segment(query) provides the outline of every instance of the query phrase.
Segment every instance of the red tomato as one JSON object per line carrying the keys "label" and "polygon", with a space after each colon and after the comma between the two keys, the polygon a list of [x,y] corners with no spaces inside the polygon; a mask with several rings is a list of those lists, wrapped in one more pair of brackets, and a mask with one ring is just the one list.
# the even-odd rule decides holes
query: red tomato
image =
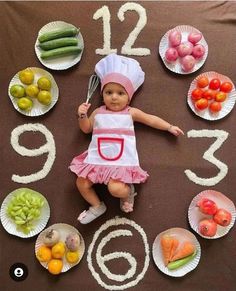
{"label": "red tomato", "polygon": [[202,96],[202,98],[205,98],[209,100],[213,99],[216,93],[214,93],[216,92],[210,89],[206,89],[208,90],[203,91]]}
{"label": "red tomato", "polygon": [[221,103],[216,101],[212,102],[209,106],[209,109],[213,112],[219,112],[222,108]]}
{"label": "red tomato", "polygon": [[203,90],[202,90],[198,88],[197,88],[193,90],[191,94],[192,100],[196,101],[197,100],[201,98],[203,93]]}
{"label": "red tomato", "polygon": [[232,83],[228,82],[223,82],[220,87],[220,90],[226,93],[232,92],[231,91],[233,87]]}
{"label": "red tomato", "polygon": [[215,90],[219,89],[221,84],[220,80],[217,78],[215,78],[211,80],[209,84],[209,88]]}
{"label": "red tomato", "polygon": [[215,97],[215,101],[220,102],[224,102],[226,100],[227,94],[224,92],[219,91],[216,95]]}
{"label": "red tomato", "polygon": [[197,79],[197,85],[199,88],[203,88],[207,87],[209,83],[209,79],[206,77],[199,77],[201,78]]}
{"label": "red tomato", "polygon": [[203,110],[207,108],[208,106],[208,100],[204,98],[202,98],[200,99],[195,102],[195,107],[199,110]]}

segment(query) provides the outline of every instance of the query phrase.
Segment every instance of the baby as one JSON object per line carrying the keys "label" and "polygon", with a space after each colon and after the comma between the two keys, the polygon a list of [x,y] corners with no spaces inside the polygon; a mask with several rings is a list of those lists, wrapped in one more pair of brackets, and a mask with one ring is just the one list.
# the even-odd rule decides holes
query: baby
{"label": "baby", "polygon": [[106,184],[111,195],[120,199],[120,206],[121,210],[127,213],[133,211],[135,191],[133,184],[145,182],[148,176],[147,172],[140,167],[136,146],[136,142],[133,123],[139,122],[154,128],[167,131],[176,136],[183,134],[183,131],[178,127],[171,124],[156,116],[145,113],[138,109],[129,106],[131,100],[134,93],[144,81],[144,74],[138,62],[134,59],[114,54],[110,54],[99,61],[95,67],[95,71],[101,81],[101,89],[103,100],[105,105],[95,109],[88,118],[87,113],[91,104],[84,103],[79,106],[78,111],[80,129],[85,133],[92,133],[92,140],[87,151],[74,158],[71,163],[70,168],[78,177],[76,181],[77,188],[85,200],[91,205],[88,210],[84,211],[79,215],[78,219],[82,224],[86,224],[92,221],[101,215],[106,211],[106,206],[99,198],[94,189],[92,184],[99,183]]}

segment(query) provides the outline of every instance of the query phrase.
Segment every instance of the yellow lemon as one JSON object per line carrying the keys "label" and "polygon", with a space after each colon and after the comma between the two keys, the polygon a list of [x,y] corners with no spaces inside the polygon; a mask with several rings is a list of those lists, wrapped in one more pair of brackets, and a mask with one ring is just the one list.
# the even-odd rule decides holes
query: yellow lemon
{"label": "yellow lemon", "polygon": [[52,274],[56,275],[61,273],[63,267],[63,263],[62,260],[58,259],[53,259],[49,261],[47,267],[48,267],[48,271]]}
{"label": "yellow lemon", "polygon": [[28,85],[26,88],[26,92],[27,96],[32,97],[37,97],[38,93],[39,93],[39,89],[37,85],[36,85],[30,84],[32,85]]}
{"label": "yellow lemon", "polygon": [[53,246],[52,249],[52,257],[57,259],[61,259],[64,256],[65,252],[65,244],[63,242],[59,242]]}
{"label": "yellow lemon", "polygon": [[77,251],[72,252],[74,251],[68,251],[66,254],[66,259],[68,263],[74,263],[78,262],[79,258],[79,252]]}
{"label": "yellow lemon", "polygon": [[38,101],[43,104],[45,105],[49,105],[51,103],[52,99],[51,93],[50,92],[45,90],[41,90],[37,96]]}
{"label": "yellow lemon", "polygon": [[28,85],[32,84],[34,79],[34,74],[32,70],[27,68],[28,69],[25,69],[19,72],[19,78],[22,83]]}
{"label": "yellow lemon", "polygon": [[46,77],[42,77],[38,79],[37,83],[38,87],[42,90],[47,90],[48,92],[51,88],[51,81]]}
{"label": "yellow lemon", "polygon": [[38,250],[36,254],[37,259],[41,262],[49,262],[51,259],[52,258],[51,249],[45,246],[41,246]]}
{"label": "yellow lemon", "polygon": [[33,105],[33,104],[32,100],[26,97],[21,97],[23,98],[20,98],[17,102],[18,107],[22,110],[26,110],[27,111],[31,109]]}

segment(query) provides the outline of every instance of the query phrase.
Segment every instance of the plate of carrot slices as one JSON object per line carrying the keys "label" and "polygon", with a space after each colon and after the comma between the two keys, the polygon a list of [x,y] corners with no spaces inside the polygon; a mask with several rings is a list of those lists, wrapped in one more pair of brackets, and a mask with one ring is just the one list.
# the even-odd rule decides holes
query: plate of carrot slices
{"label": "plate of carrot slices", "polygon": [[158,268],[164,273],[170,276],[175,277],[181,277],[185,275],[196,268],[200,260],[201,254],[201,248],[199,243],[195,236],[189,231],[182,228],[172,228],[158,234],[154,241],[152,249],[154,261]]}

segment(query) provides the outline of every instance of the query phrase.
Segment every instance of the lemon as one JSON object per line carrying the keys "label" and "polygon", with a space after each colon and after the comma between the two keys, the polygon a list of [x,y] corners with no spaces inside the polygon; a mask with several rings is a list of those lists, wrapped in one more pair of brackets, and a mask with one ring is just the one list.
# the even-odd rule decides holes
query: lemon
{"label": "lemon", "polygon": [[28,85],[32,84],[34,79],[34,74],[32,70],[27,68],[28,69],[25,69],[19,72],[19,78],[22,83]]}
{"label": "lemon", "polygon": [[10,93],[13,97],[18,98],[24,97],[25,95],[25,89],[22,85],[16,84],[14,86],[13,84],[10,88]]}
{"label": "lemon", "polygon": [[50,260],[47,266],[49,272],[52,274],[56,275],[61,273],[63,267],[63,263],[62,260],[57,259],[53,259],[51,260]]}
{"label": "lemon", "polygon": [[68,263],[74,263],[78,262],[79,258],[79,252],[77,251],[68,251],[66,254],[66,259]]}
{"label": "lemon", "polygon": [[38,101],[43,104],[45,105],[49,105],[51,103],[52,99],[51,93],[50,92],[45,90],[41,90],[37,96]]}
{"label": "lemon", "polygon": [[49,262],[51,259],[52,258],[51,249],[46,246],[42,245],[44,246],[41,246],[38,250],[36,254],[37,259],[41,262]]}
{"label": "lemon", "polygon": [[46,77],[43,77],[39,78],[37,82],[38,86],[41,90],[48,90],[48,92],[51,88],[51,81]]}
{"label": "lemon", "polygon": [[32,97],[37,97],[38,93],[39,93],[39,89],[37,85],[36,85],[30,84],[32,85],[28,85],[26,88],[26,92],[27,96]]}
{"label": "lemon", "polygon": [[59,242],[53,246],[52,249],[52,257],[57,259],[61,259],[64,256],[65,252],[65,244],[63,242]]}
{"label": "lemon", "polygon": [[27,111],[31,109],[33,105],[33,104],[32,100],[26,97],[21,97],[23,98],[20,98],[17,102],[18,107],[22,110],[26,110]]}

